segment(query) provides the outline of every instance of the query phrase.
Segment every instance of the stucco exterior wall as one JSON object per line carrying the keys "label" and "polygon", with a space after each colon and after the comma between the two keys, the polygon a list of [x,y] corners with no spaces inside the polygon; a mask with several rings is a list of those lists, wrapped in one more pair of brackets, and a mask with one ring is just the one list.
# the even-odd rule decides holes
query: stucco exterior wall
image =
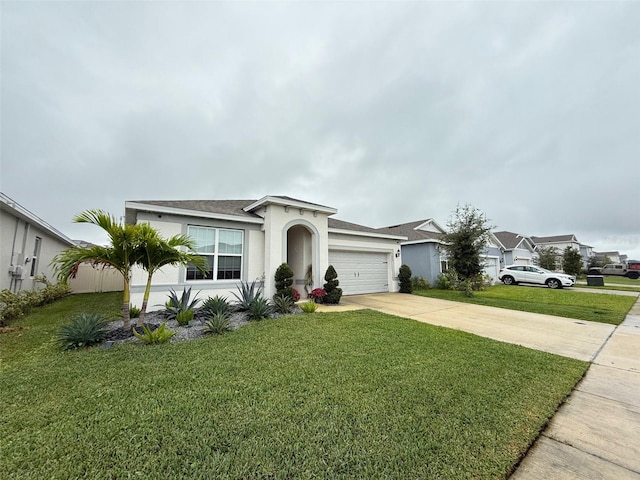
{"label": "stucco exterior wall", "polygon": [[[137,223],[148,223],[160,233],[165,238],[180,234],[187,234],[188,225],[239,230],[244,231],[244,239],[241,280],[250,282],[256,279],[261,280],[263,269],[264,234],[260,230],[260,225],[196,217],[137,212]],[[234,300],[233,293],[237,293],[240,280],[208,280],[186,281],[186,267],[165,266],[154,275],[147,310],[151,311],[164,308],[168,293],[172,288],[180,294],[185,288],[192,288],[192,295],[198,294],[199,299],[204,300],[211,296],[220,295],[225,297],[229,300]],[[132,273],[131,288],[131,304],[141,307],[148,274],[142,268],[135,268]]]}
{"label": "stucco exterior wall", "polygon": [[404,263],[408,265],[412,271],[412,275],[422,277],[433,285],[441,271],[440,268],[440,255],[434,243],[421,243],[417,244],[402,245],[402,256]]}
{"label": "stucco exterior wall", "polygon": [[[43,274],[51,281],[55,283],[54,271],[50,264],[54,256],[71,245],[50,234],[36,224],[17,217],[4,210],[0,210],[0,289],[20,290],[24,289],[29,290],[44,286],[33,281],[34,276]],[[19,265],[23,265],[23,273],[21,277],[12,277],[9,271],[10,265]],[[36,237],[41,239],[39,250],[36,260],[36,266],[32,275],[31,275]]]}

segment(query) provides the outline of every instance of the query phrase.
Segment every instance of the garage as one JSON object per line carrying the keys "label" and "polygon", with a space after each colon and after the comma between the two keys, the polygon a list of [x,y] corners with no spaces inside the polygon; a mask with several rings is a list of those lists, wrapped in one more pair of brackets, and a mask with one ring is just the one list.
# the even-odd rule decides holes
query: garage
{"label": "garage", "polygon": [[338,275],[338,279],[344,295],[364,294],[368,293],[389,292],[388,277],[388,254],[380,252],[367,252],[347,251],[329,250],[329,264],[334,267]]}
{"label": "garage", "polygon": [[498,275],[499,271],[498,262],[498,258],[492,257],[485,257],[483,264],[483,273],[491,278],[492,283],[498,283]]}

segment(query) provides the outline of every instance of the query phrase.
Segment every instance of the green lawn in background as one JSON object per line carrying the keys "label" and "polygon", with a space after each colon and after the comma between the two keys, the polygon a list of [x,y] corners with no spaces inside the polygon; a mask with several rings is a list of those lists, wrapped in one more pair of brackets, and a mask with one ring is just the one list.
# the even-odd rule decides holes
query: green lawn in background
{"label": "green lawn in background", "polygon": [[104,298],[103,311],[116,310],[120,296],[105,294],[80,303],[73,297],[34,313],[23,321],[30,330],[0,335],[5,364],[0,376],[0,459],[4,478],[296,478],[389,478],[504,479],[587,369],[586,363],[371,311],[299,315],[258,322],[221,336],[155,346],[129,345],[60,353],[50,342],[60,320],[76,309],[100,308],[97,298]]}
{"label": "green lawn in background", "polygon": [[432,289],[414,291],[418,295],[435,298],[517,310],[612,324],[620,324],[636,301],[637,297],[597,293],[590,293],[571,291],[567,289],[561,289],[555,290],[544,287],[496,285],[489,287],[484,291],[474,292],[474,297],[465,297],[460,291]]}
{"label": "green lawn in background", "polygon": [[578,283],[574,286],[582,288],[605,289],[640,292],[640,279],[630,279],[626,277],[614,276],[604,276],[604,286],[588,286],[586,277],[582,277],[578,278]]}

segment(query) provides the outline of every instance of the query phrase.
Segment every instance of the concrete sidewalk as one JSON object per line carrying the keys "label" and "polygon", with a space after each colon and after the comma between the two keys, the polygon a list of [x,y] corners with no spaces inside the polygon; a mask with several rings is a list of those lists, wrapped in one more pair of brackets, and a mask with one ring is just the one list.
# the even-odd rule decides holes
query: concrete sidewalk
{"label": "concrete sidewalk", "polygon": [[511,478],[513,480],[627,479],[640,480],[640,299],[635,305],[622,324],[617,327],[611,325],[441,300],[409,295],[387,293],[344,297],[340,307],[325,306],[322,311],[332,311],[369,308],[423,322],[462,330],[498,340],[586,361],[593,362],[587,374],[541,435]]}
{"label": "concrete sidewalk", "polygon": [[595,358],[586,376],[552,420],[520,466],[511,478],[515,480],[552,479],[566,480],[573,479],[640,479],[640,299],[623,322],[615,331]]}

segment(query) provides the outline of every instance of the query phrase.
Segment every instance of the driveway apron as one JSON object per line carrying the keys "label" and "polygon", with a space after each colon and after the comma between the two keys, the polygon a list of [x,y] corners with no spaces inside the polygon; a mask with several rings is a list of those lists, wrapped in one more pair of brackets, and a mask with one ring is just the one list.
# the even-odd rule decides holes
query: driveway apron
{"label": "driveway apron", "polygon": [[385,293],[342,297],[342,309],[368,308],[426,323],[457,329],[494,339],[556,354],[591,362],[588,372],[536,442],[511,478],[513,480],[568,479],[601,479],[640,480],[640,298],[619,327],[612,325],[461,303],[402,294]]}

